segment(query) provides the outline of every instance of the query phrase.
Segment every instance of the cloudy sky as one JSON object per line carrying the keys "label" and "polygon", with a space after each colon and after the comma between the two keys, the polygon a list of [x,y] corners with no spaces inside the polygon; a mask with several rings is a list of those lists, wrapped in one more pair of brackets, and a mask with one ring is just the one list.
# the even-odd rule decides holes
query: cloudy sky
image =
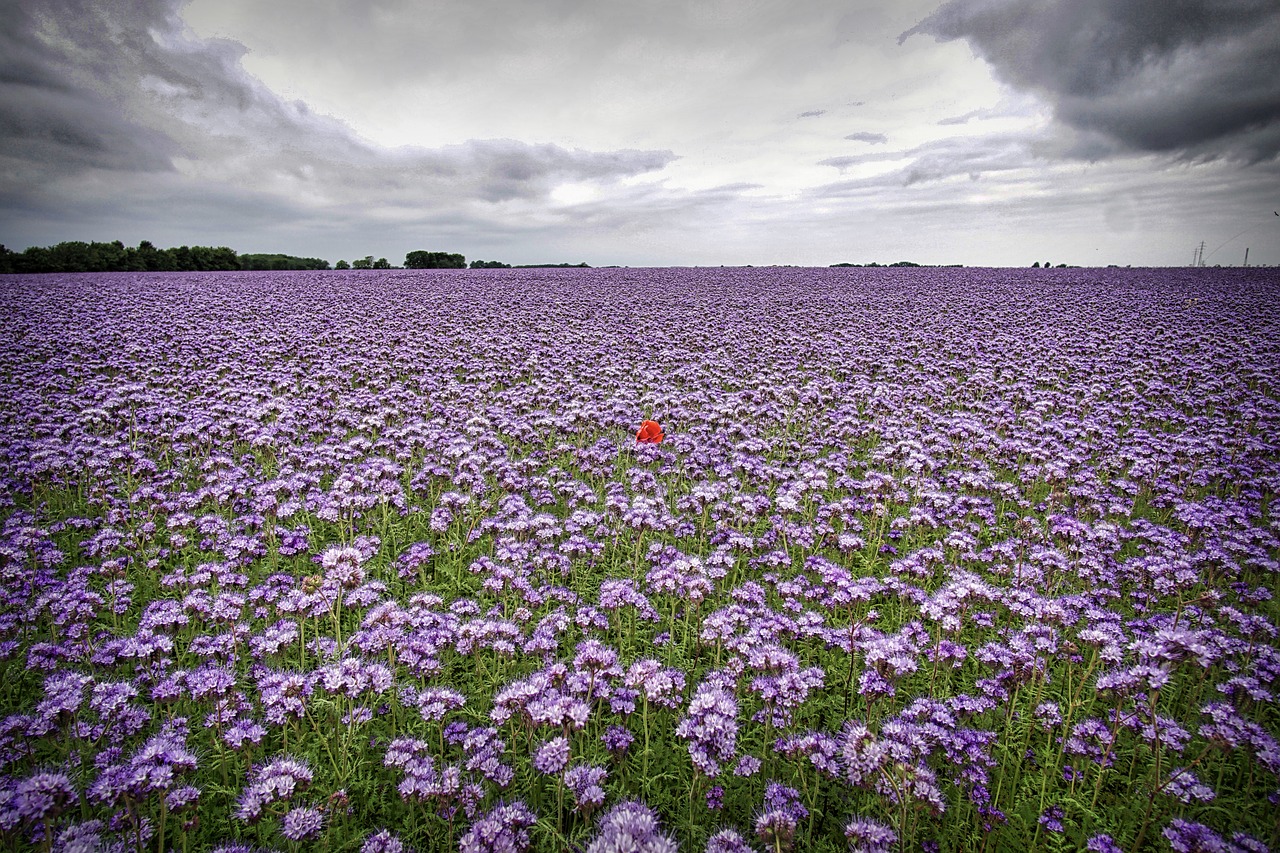
{"label": "cloudy sky", "polygon": [[632,265],[800,264],[893,260],[1021,267],[1035,261],[1077,264],[1186,265],[1202,240],[1209,264],[1280,262],[1280,2],[1271,0],[221,0],[0,0],[0,242],[14,249],[72,239],[212,245],[348,260],[370,254],[401,263],[406,252],[420,248],[517,263],[560,262]]}

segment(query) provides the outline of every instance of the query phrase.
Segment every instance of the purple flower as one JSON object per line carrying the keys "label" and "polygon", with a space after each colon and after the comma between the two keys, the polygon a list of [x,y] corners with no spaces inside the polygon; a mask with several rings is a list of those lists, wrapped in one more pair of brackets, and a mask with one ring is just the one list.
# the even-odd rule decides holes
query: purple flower
{"label": "purple flower", "polygon": [[854,721],[848,721],[843,728],[840,736],[841,746],[840,756],[846,780],[855,787],[865,787],[876,781],[879,772],[888,754],[888,745],[877,739],[864,724]]}
{"label": "purple flower", "polygon": [[366,837],[360,849],[360,853],[405,853],[406,848],[402,841],[387,829],[384,828]]}
{"label": "purple flower", "polygon": [[62,853],[98,853],[102,851],[111,851],[111,853],[123,853],[125,846],[118,843],[112,844],[104,836],[103,820],[93,819],[79,823],[72,823],[64,828],[58,833],[53,849]]}
{"label": "purple flower", "polygon": [[529,849],[531,840],[528,829],[538,822],[536,815],[519,800],[509,804],[499,801],[490,811],[480,816],[459,842],[459,853],[523,853]]}
{"label": "purple flower", "polygon": [[651,808],[637,801],[625,801],[613,807],[601,816],[596,834],[586,849],[586,853],[620,853],[624,851],[631,853],[675,853],[679,849],[673,839],[662,833],[657,817]]}
{"label": "purple flower", "polygon": [[459,692],[448,688],[434,687],[421,690],[417,696],[416,704],[424,720],[429,721],[440,721],[450,712],[464,706],[466,702],[466,696]]}
{"label": "purple flower", "polygon": [[1061,833],[1065,830],[1063,824],[1064,810],[1059,806],[1051,806],[1041,813],[1037,821],[1050,832],[1057,833]]}
{"label": "purple flower", "polygon": [[634,742],[634,736],[628,728],[618,725],[613,725],[608,727],[600,739],[607,750],[616,757],[620,757],[625,754],[630,745]]}
{"label": "purple flower", "polygon": [[281,757],[273,760],[251,772],[249,784],[244,787],[238,800],[237,819],[251,824],[261,818],[265,808],[278,801],[288,801],[293,795],[306,789],[312,781],[313,773],[303,760],[290,757]]}
{"label": "purple flower", "polygon": [[197,805],[200,797],[200,791],[197,787],[188,785],[180,788],[176,788],[168,792],[165,797],[166,806],[170,813],[177,813]]}
{"label": "purple flower", "polygon": [[735,751],[738,731],[736,698],[720,676],[713,674],[699,684],[685,714],[676,727],[676,735],[687,741],[687,749],[696,768],[711,779],[719,775],[722,765],[731,760]]}
{"label": "purple flower", "polygon": [[301,841],[311,839],[317,836],[323,828],[324,822],[324,815],[318,809],[307,807],[297,807],[290,810],[284,815],[281,825],[281,834],[290,841]]}
{"label": "purple flower", "polygon": [[1119,845],[1115,843],[1111,836],[1107,834],[1099,834],[1089,838],[1086,844],[1086,849],[1092,853],[1125,853]]}
{"label": "purple flower", "polygon": [[66,774],[54,772],[40,772],[25,778],[18,782],[8,807],[17,818],[30,822],[35,822],[54,818],[79,799],[75,788]]}
{"label": "purple flower", "polygon": [[1171,775],[1162,792],[1177,799],[1182,803],[1189,804],[1193,802],[1208,802],[1214,799],[1216,795],[1213,789],[1199,780],[1192,772],[1183,768],[1177,768]]}
{"label": "purple flower", "polygon": [[603,767],[579,764],[565,770],[564,779],[565,785],[573,794],[575,803],[573,811],[588,813],[604,803],[605,792],[602,786],[608,774]]}
{"label": "purple flower", "polygon": [[1180,819],[1175,817],[1162,831],[1163,836],[1167,839],[1174,853],[1227,853],[1228,845],[1218,834],[1205,825]]}
{"label": "purple flower", "polygon": [[568,740],[562,735],[545,742],[538,747],[533,756],[532,762],[534,767],[537,771],[546,775],[558,775],[568,763],[570,756],[570,748]]}
{"label": "purple flower", "polygon": [[716,833],[709,838],[704,853],[755,853],[754,848],[734,829],[725,829]]}
{"label": "purple flower", "polygon": [[763,808],[756,818],[754,828],[757,837],[768,847],[780,850],[791,850],[795,842],[798,822],[808,817],[808,810],[801,804],[799,791],[772,781],[767,783]]}
{"label": "purple flower", "polygon": [[889,826],[867,818],[855,817],[845,827],[845,835],[850,845],[850,853],[890,853],[897,841],[897,835]]}

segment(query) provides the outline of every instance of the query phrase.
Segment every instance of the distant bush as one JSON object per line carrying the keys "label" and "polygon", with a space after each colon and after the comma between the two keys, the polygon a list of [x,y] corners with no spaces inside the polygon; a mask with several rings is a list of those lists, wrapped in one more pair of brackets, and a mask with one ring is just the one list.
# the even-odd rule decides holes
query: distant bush
{"label": "distant bush", "polygon": [[329,261],[318,258],[309,258],[280,254],[255,253],[239,255],[239,269],[250,270],[326,270],[330,269]]}
{"label": "distant bush", "polygon": [[404,267],[411,269],[459,269],[466,268],[466,258],[461,254],[441,252],[432,252],[419,250],[410,252],[406,255]]}

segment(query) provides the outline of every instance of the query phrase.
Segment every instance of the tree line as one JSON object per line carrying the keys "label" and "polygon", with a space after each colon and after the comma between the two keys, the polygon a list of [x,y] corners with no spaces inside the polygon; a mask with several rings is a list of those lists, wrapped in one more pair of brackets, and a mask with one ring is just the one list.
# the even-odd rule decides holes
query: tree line
{"label": "tree line", "polygon": [[[331,270],[328,260],[273,253],[238,253],[229,247],[189,246],[161,249],[144,240],[135,247],[126,246],[118,240],[111,242],[68,241],[47,247],[31,247],[21,252],[15,252],[0,244],[0,273],[143,272],[154,271]],[[468,264],[464,255],[456,253],[416,250],[406,254],[404,265],[406,269],[466,269]],[[394,269],[385,257],[375,259],[369,255],[353,261],[340,260],[332,267],[337,270]],[[499,261],[473,260],[469,265],[470,269],[505,269],[513,266]],[[517,268],[546,267],[588,267],[586,263],[572,264],[519,264]]]}
{"label": "tree line", "polygon": [[52,273],[136,271],[210,271],[330,269],[328,261],[317,258],[304,258],[281,254],[239,254],[229,247],[185,246],[162,249],[145,240],[136,247],[126,246],[119,240],[111,242],[66,241],[49,247],[31,247],[19,253],[0,245],[0,273]]}

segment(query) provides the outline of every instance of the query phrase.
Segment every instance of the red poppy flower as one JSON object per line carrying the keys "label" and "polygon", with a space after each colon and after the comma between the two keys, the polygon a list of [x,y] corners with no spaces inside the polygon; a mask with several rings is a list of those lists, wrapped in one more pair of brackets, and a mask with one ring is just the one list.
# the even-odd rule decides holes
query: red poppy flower
{"label": "red poppy flower", "polygon": [[654,420],[644,420],[637,434],[636,439],[638,443],[649,443],[654,444],[661,443],[664,437],[661,425]]}

